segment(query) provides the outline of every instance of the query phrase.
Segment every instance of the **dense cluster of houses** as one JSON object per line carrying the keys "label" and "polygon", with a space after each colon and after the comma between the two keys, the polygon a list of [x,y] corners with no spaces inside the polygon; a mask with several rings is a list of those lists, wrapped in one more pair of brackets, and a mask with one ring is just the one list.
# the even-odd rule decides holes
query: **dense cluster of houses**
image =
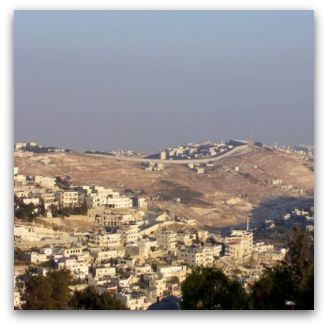
{"label": "dense cluster of houses", "polygon": [[113,189],[92,185],[79,186],[67,183],[65,179],[57,179],[52,177],[20,175],[15,167],[14,178],[15,201],[19,200],[20,204],[33,204],[39,212],[41,203],[44,212],[40,214],[46,219],[53,216],[54,208],[77,208],[84,205],[87,211],[85,215],[95,226],[89,231],[81,231],[77,229],[73,232],[48,227],[33,221],[15,220],[14,232],[15,244],[24,254],[26,261],[23,266],[15,266],[15,290],[14,299],[16,307],[21,307],[23,301],[21,296],[24,291],[24,273],[27,268],[35,274],[45,274],[50,270],[69,269],[73,277],[72,291],[94,286],[99,293],[107,291],[131,310],[146,310],[159,299],[169,296],[181,297],[181,284],[194,267],[216,267],[221,269],[228,275],[240,279],[246,286],[252,284],[266,267],[272,265],[284,258],[284,251],[263,243],[254,243],[252,231],[247,230],[233,230],[229,236],[222,236],[218,233],[211,233],[197,227],[194,220],[184,217],[178,217],[166,211],[161,211],[149,208],[145,198],[134,195],[123,195]]}
{"label": "dense cluster of houses", "polygon": [[[55,210],[62,209],[67,209],[80,208],[84,206],[88,209],[96,208],[104,206],[110,208],[141,208],[146,206],[146,200],[141,197],[123,195],[119,192],[109,188],[105,188],[101,186],[89,185],[82,186],[72,185],[59,178],[43,176],[28,176],[19,174],[17,166],[14,169],[14,190],[15,200],[26,205],[32,204],[36,207],[35,211],[40,211],[40,205],[42,208],[44,217],[52,217]],[[66,182],[65,189],[62,189],[63,181]]]}
{"label": "dense cluster of houses", "polygon": [[[70,270],[74,279],[72,290],[82,289],[88,286],[94,286],[100,293],[107,291],[132,310],[145,310],[159,299],[170,295],[181,296],[181,284],[194,267],[218,267],[231,276],[237,276],[246,284],[251,284],[267,265],[272,265],[283,258],[283,252],[277,252],[272,245],[253,243],[253,232],[245,230],[236,230],[226,237],[197,228],[193,220],[173,216],[167,213],[152,213],[152,215],[141,209],[131,209],[100,208],[92,210],[97,229],[82,233],[77,231],[73,233],[58,231],[31,223],[15,223],[15,245],[20,245],[28,259],[28,265],[34,269],[36,274],[45,274],[49,271],[64,268]],[[23,272],[18,267],[15,276],[15,306],[19,308],[22,304],[21,296],[24,290]],[[250,265],[252,258],[257,258],[256,265]]]}
{"label": "dense cluster of houses", "polygon": [[215,157],[224,153],[234,148],[235,147],[231,144],[223,142],[217,143],[208,141],[203,143],[189,143],[184,146],[172,147],[162,150],[159,155],[161,160],[172,159],[199,159],[204,158]]}
{"label": "dense cluster of houses", "polygon": [[19,143],[15,143],[15,152],[19,152],[42,153],[57,153],[70,152],[72,151],[68,149],[64,149],[52,146],[44,146],[39,144],[35,142],[17,142]]}
{"label": "dense cluster of houses", "polygon": [[287,153],[294,153],[302,156],[307,159],[313,159],[314,157],[314,147],[312,146],[302,145],[290,146],[282,145],[278,145],[277,142],[274,146],[274,150],[275,149],[286,152]]}
{"label": "dense cluster of houses", "polygon": [[270,230],[274,229],[278,226],[279,228],[291,226],[298,226],[303,228],[308,231],[313,232],[314,230],[314,206],[307,206],[300,208],[296,207],[284,213],[282,217],[278,219],[274,219],[268,218],[264,222],[265,229]]}

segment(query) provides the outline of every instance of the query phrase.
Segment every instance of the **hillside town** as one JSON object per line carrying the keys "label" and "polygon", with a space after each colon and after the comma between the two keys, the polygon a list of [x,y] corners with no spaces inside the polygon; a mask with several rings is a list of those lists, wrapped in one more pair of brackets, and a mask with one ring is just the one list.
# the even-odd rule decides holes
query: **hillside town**
{"label": "hillside town", "polygon": [[[68,269],[71,273],[75,281],[70,287],[71,291],[82,290],[91,285],[100,293],[108,292],[130,310],[146,310],[168,297],[181,298],[181,285],[194,268],[199,267],[219,268],[228,276],[239,280],[247,290],[257,281],[266,268],[271,267],[283,260],[287,250],[277,245],[256,239],[248,221],[243,229],[232,229],[229,233],[224,235],[218,232],[210,232],[197,225],[194,219],[174,215],[168,211],[151,208],[149,199],[132,190],[125,193],[98,185],[77,185],[72,183],[69,177],[35,176],[20,175],[18,167],[14,167],[14,210],[15,214],[14,235],[15,249],[20,256],[15,260],[14,293],[14,307],[20,309],[24,303],[22,296],[25,286],[25,275],[27,270],[31,273],[44,275],[53,270]],[[61,229],[51,223],[78,215],[91,225],[89,229],[81,229],[77,226],[73,229]],[[296,214],[308,216],[309,222],[314,213],[295,209],[285,220]]]}
{"label": "hillside town", "polygon": [[44,146],[39,144],[35,142],[17,142],[19,143],[15,143],[15,151],[18,152],[22,152],[41,153],[56,153],[73,152],[69,149],[66,149],[60,148],[53,146]]}
{"label": "hillside town", "polygon": [[[318,295],[314,293],[315,243],[317,207],[316,142],[320,136],[313,123],[322,123],[320,112],[314,113],[317,81],[315,72],[319,37],[315,37],[323,22],[320,6],[314,3],[312,7],[280,9],[230,6],[230,10],[190,10],[187,6],[174,10],[145,10],[137,6],[128,10],[85,10],[67,3],[68,10],[40,10],[36,8],[7,6],[10,24],[9,80],[9,103],[4,112],[4,149],[7,153],[3,180],[10,184],[3,194],[12,197],[9,208],[4,207],[3,222],[10,225],[11,252],[3,267],[12,266],[5,285],[10,288],[10,309],[7,320],[28,325],[26,311],[49,324],[46,317],[54,311],[82,312],[79,328],[91,325],[84,318],[90,310],[113,311],[105,314],[124,318],[140,310],[154,320],[151,310],[176,310],[194,325],[199,325],[189,311],[211,311],[222,317],[218,311],[289,310],[305,311],[318,309]],[[241,324],[257,328],[253,321]],[[301,315],[302,325],[308,324]]]}
{"label": "hillside town", "polygon": [[227,151],[233,148],[233,145],[228,143],[223,142],[217,143],[208,141],[201,143],[188,143],[187,145],[183,146],[174,147],[170,147],[161,151],[159,155],[160,159],[197,159],[203,158],[214,157]]}
{"label": "hillside town", "polygon": [[187,160],[204,159],[213,158],[222,155],[227,152],[233,149],[234,147],[249,144],[255,144],[260,145],[260,143],[247,140],[242,140],[232,139],[228,141],[213,142],[208,140],[208,141],[197,143],[187,143],[186,145],[182,145],[174,147],[169,147],[160,151],[159,153],[149,157],[156,157],[162,160]]}

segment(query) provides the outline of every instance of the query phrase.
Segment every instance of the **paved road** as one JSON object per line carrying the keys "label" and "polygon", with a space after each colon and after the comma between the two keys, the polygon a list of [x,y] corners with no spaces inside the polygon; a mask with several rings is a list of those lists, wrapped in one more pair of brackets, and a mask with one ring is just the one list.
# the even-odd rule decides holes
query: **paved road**
{"label": "paved road", "polygon": [[153,163],[174,164],[178,164],[178,165],[191,163],[198,164],[205,164],[209,162],[217,161],[221,159],[229,156],[241,150],[245,149],[249,146],[247,145],[242,145],[236,147],[229,151],[221,155],[215,157],[209,158],[199,159],[177,160],[169,160],[153,159],[137,157],[127,156],[114,156],[98,154],[85,154],[87,155],[108,158],[106,159],[118,160],[135,162],[146,163]]}

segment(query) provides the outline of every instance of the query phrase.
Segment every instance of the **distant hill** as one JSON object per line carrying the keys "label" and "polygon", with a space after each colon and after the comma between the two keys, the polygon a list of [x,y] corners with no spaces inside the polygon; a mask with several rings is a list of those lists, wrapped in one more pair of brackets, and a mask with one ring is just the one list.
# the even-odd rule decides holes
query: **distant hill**
{"label": "distant hill", "polygon": [[[198,174],[185,165],[177,165],[165,164],[164,170],[153,172],[145,171],[143,164],[130,161],[119,160],[112,156],[99,156],[74,152],[70,153],[27,154],[21,153],[15,153],[14,164],[19,167],[20,174],[33,175],[70,176],[73,183],[85,184],[92,183],[114,188],[123,191],[127,189],[144,191],[145,195],[154,199],[151,206],[169,210],[177,215],[183,215],[196,219],[199,224],[220,227],[245,222],[247,217],[256,212],[257,220],[267,219],[276,211],[275,206],[288,206],[282,200],[291,198],[302,201],[303,199],[313,195],[314,184],[313,162],[300,155],[253,145],[249,145],[245,148],[215,162],[213,166],[205,167],[205,174]],[[271,205],[259,208],[269,200]]]}

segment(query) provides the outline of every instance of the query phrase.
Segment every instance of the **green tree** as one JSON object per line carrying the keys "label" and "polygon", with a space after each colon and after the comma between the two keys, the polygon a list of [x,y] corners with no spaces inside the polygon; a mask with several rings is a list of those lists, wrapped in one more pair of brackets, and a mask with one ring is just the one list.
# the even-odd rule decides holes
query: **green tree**
{"label": "green tree", "polygon": [[14,216],[20,219],[31,222],[32,221],[39,215],[40,208],[36,206],[31,203],[29,204],[25,204],[21,198],[15,196],[14,199]]}
{"label": "green tree", "polygon": [[223,272],[210,268],[197,268],[192,273],[184,282],[182,285],[182,296],[183,294],[182,308],[189,310],[216,310],[223,309],[221,310],[236,309],[247,309],[248,306],[247,301],[247,296],[239,281],[230,280]]}
{"label": "green tree", "polygon": [[58,217],[58,209],[56,205],[52,204],[50,206],[50,210],[52,214],[53,217]]}
{"label": "green tree", "polygon": [[72,276],[68,270],[56,270],[54,271],[50,271],[47,276],[51,283],[52,289],[52,295],[53,305],[54,309],[67,309],[71,298],[71,292],[69,287],[72,282]]}
{"label": "green tree", "polygon": [[23,309],[28,310],[56,310],[69,309],[69,304],[71,297],[69,287],[71,280],[71,276],[68,270],[62,270],[58,271],[51,271],[46,276],[38,275],[29,275],[25,285],[25,291],[23,295],[23,300],[25,300],[25,304],[23,305]]}
{"label": "green tree", "polygon": [[308,232],[306,230],[302,230],[298,228],[295,228],[288,241],[288,251],[284,263],[291,271],[293,275],[294,280],[299,286],[300,288],[304,288],[309,276],[314,269],[313,266],[314,261],[313,260],[313,244],[312,235]]}
{"label": "green tree", "polygon": [[29,264],[30,261],[29,258],[28,254],[21,249],[17,247],[15,247],[14,250],[14,261],[15,265],[18,264]]}
{"label": "green tree", "polygon": [[314,270],[312,270],[310,274],[308,276],[306,282],[304,286],[300,291],[297,300],[297,309],[303,310],[314,309]]}
{"label": "green tree", "polygon": [[314,308],[314,271],[313,248],[313,240],[311,234],[304,230],[294,229],[288,241],[288,251],[285,260],[279,265],[266,271],[253,287],[251,293],[251,307],[254,309],[274,309],[278,310],[285,309],[296,309],[309,310]]}
{"label": "green tree", "polygon": [[40,199],[40,203],[39,207],[41,216],[45,216],[46,215],[46,211],[44,201],[43,199]]}
{"label": "green tree", "polygon": [[52,288],[50,280],[43,276],[39,275],[37,276],[31,276],[28,280],[25,285],[25,291],[23,295],[23,299],[25,302],[22,309],[29,310],[45,310],[53,308],[51,295],[52,293]]}
{"label": "green tree", "polygon": [[268,269],[255,284],[252,289],[251,296],[251,306],[253,309],[264,310],[282,310],[289,309],[287,301],[295,302],[294,298],[296,289],[295,283],[292,277],[291,272],[286,266],[280,265],[274,268]]}
{"label": "green tree", "polygon": [[55,180],[56,185],[61,189],[64,190],[70,190],[71,184],[68,180],[69,179],[63,178],[62,178],[59,176],[57,176]]}
{"label": "green tree", "polygon": [[86,215],[88,214],[88,210],[87,201],[88,200],[84,199],[79,209],[80,209],[80,213],[78,213],[82,215]]}
{"label": "green tree", "polygon": [[124,305],[120,302],[112,297],[107,291],[99,295],[94,287],[88,287],[82,291],[78,291],[74,293],[71,304],[73,308],[83,310],[119,310],[126,309]]}

